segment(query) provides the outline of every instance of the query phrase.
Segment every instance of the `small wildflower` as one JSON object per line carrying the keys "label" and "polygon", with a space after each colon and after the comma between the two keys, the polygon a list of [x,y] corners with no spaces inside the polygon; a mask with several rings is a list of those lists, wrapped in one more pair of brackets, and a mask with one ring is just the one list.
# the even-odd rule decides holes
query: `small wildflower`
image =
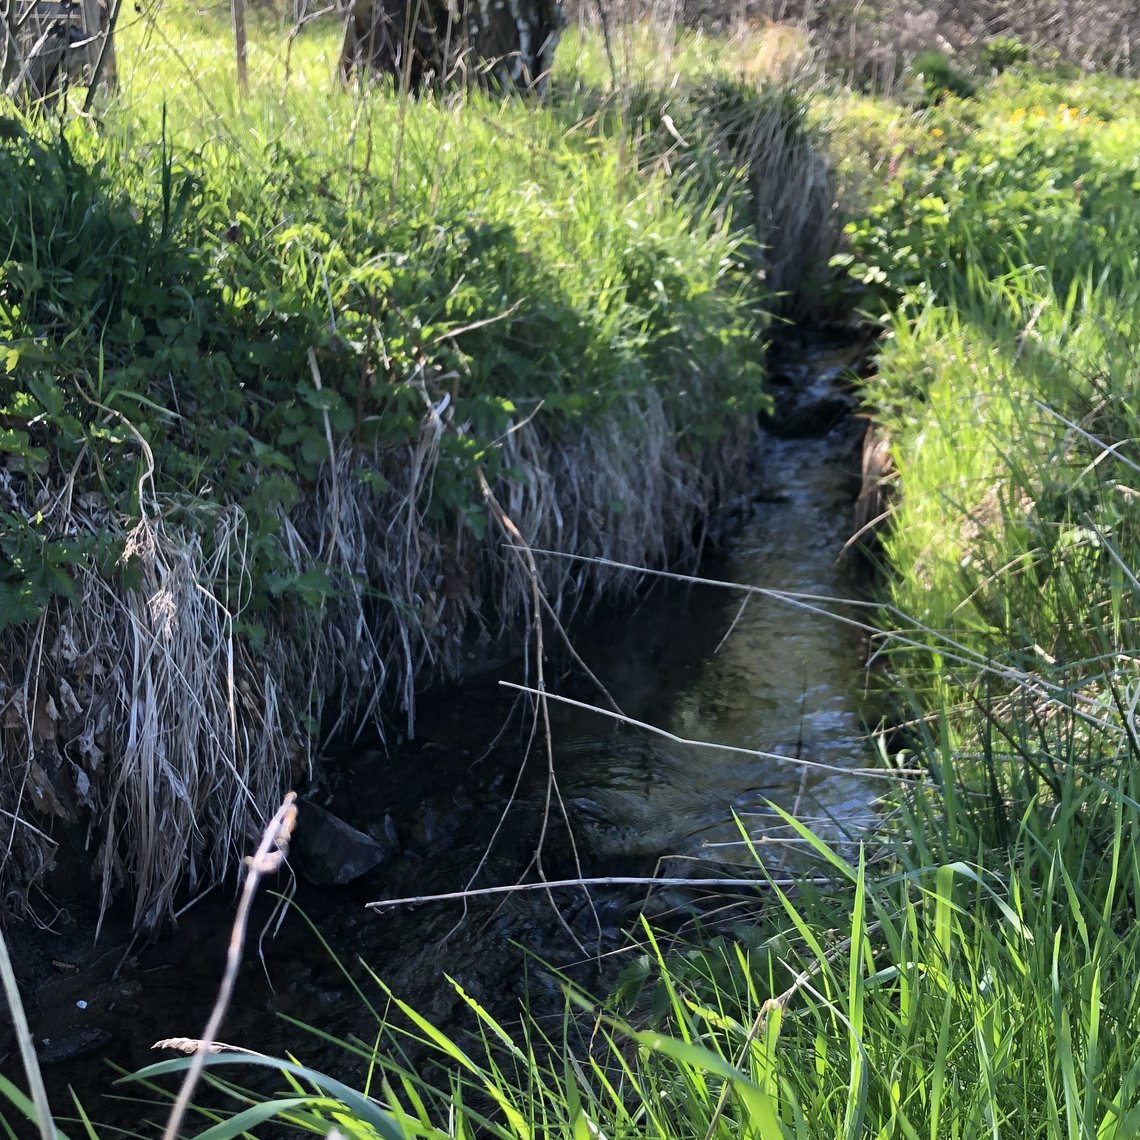
{"label": "small wildflower", "polygon": [[930,132],[931,136],[938,138],[938,137],[942,137],[944,133],[942,129],[935,126]]}
{"label": "small wildflower", "polygon": [[1024,107],[1017,107],[1012,112],[1009,119],[1010,123],[1017,124],[1023,121],[1026,116],[1026,111]]}

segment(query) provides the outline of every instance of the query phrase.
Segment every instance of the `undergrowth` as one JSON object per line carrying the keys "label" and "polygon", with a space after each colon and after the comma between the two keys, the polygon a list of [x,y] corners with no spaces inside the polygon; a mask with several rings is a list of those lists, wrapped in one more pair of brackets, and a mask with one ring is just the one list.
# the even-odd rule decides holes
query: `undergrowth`
{"label": "undergrowth", "polygon": [[[791,892],[769,885],[769,902],[747,923],[681,948],[641,931],[641,958],[631,965],[609,1005],[573,995],[556,1030],[525,1017],[522,1030],[502,1024],[469,997],[477,1033],[454,1041],[387,993],[398,1015],[378,1018],[376,1042],[344,1042],[370,1068],[366,1096],[299,1065],[258,1058],[282,1072],[282,1098],[244,1106],[206,1135],[222,1138],[275,1116],[301,1131],[367,1136],[1128,1137],[1140,1130],[1140,736],[1136,725],[1139,236],[1136,85],[1010,69],[969,100],[943,96],[924,110],[838,97],[828,107],[837,122],[871,145],[843,168],[860,171],[864,206],[838,264],[887,336],[864,400],[891,438],[898,478],[882,548],[888,593],[881,612],[877,660],[907,722],[883,738],[883,762],[925,769],[928,778],[899,784],[892,828],[854,858],[799,828],[830,881]],[[453,392],[430,374],[432,356],[421,367],[426,427],[469,392],[460,332],[444,312],[439,368],[463,383]],[[668,146],[648,150],[654,173],[635,177],[619,162],[609,171],[656,220],[694,200],[666,192]],[[332,238],[290,264],[311,297],[338,281]],[[642,280],[640,328],[667,346],[677,316],[663,316],[656,275]],[[700,373],[670,372],[674,391],[655,405],[664,434],[678,433],[678,377],[695,375],[720,402],[734,394]],[[302,337],[293,348],[338,393],[335,346]],[[407,1041],[434,1052],[451,1078],[429,1081],[401,1059]],[[561,382],[555,368],[549,389],[583,399],[586,423],[601,395]],[[420,117],[458,113],[435,105],[406,106],[408,139]],[[733,244],[728,280],[739,284],[752,251]],[[623,372],[622,403],[637,402],[653,389]],[[123,421],[84,419],[84,395],[68,406],[85,432]],[[600,161],[596,140],[566,161],[569,168]],[[723,305],[720,247],[708,290]],[[676,367],[689,342],[675,344],[655,364]],[[454,204],[453,185],[428,182],[439,203]],[[210,1069],[252,1062],[226,1054],[208,1058]],[[474,104],[484,121],[520,113]],[[556,133],[557,145],[577,146],[589,132]],[[553,205],[542,215],[548,241],[561,216]],[[186,1065],[167,1061],[141,1075],[144,1081]],[[233,263],[208,255],[206,281]],[[471,333],[513,329],[516,313]],[[71,384],[90,400],[93,374]],[[284,161],[274,178],[284,180],[298,164]],[[404,146],[400,180],[417,147]]]}

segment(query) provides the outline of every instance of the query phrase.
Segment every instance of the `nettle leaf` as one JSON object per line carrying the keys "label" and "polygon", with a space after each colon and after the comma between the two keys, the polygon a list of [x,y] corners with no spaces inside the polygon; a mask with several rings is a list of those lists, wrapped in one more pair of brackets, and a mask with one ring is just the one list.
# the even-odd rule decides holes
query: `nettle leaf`
{"label": "nettle leaf", "polygon": [[[281,451],[271,445],[255,438],[252,442],[252,454],[259,464],[270,467],[277,467],[292,471],[293,465],[289,458]],[[293,440],[297,438],[294,434]]]}
{"label": "nettle leaf", "polygon": [[323,412],[330,412],[340,405],[343,405],[343,400],[336,391],[326,388],[316,389],[306,384],[300,384],[297,388],[297,392],[306,404]]}
{"label": "nettle leaf", "polygon": [[14,584],[0,580],[0,629],[30,622],[38,617],[43,605],[35,600],[30,589],[25,584]]}
{"label": "nettle leaf", "polygon": [[390,482],[379,472],[370,468],[359,468],[354,472],[353,476],[357,482],[379,494],[390,489]]}
{"label": "nettle leaf", "polygon": [[52,418],[62,416],[65,407],[66,397],[52,376],[39,375],[30,377],[27,382],[28,390],[46,414]]}
{"label": "nettle leaf", "polygon": [[245,508],[249,514],[260,515],[280,509],[287,513],[295,506],[299,498],[300,493],[296,483],[285,475],[275,474],[262,479],[246,500]]}
{"label": "nettle leaf", "polygon": [[309,465],[318,466],[329,458],[329,449],[328,442],[323,433],[309,432],[302,437],[301,448],[302,457]]}
{"label": "nettle leaf", "polygon": [[265,587],[271,596],[290,596],[311,607],[318,608],[324,600],[335,595],[338,591],[325,569],[315,568],[299,574],[279,573],[269,573],[264,580]]}

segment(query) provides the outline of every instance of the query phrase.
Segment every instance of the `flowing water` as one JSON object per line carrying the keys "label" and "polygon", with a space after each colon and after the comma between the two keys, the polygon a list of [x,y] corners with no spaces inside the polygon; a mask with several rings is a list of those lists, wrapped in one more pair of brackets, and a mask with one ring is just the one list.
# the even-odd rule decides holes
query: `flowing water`
{"label": "flowing water", "polygon": [[[223,1041],[280,1054],[287,1050],[348,1080],[359,1076],[359,1063],[280,1018],[279,1013],[342,1035],[375,1035],[364,1004],[298,911],[303,911],[350,973],[369,986],[361,961],[437,1023],[462,1028],[464,1008],[444,972],[492,1009],[510,1011],[528,975],[536,1008],[557,1008],[557,981],[542,962],[564,969],[588,987],[607,981],[596,952],[615,949],[642,907],[665,921],[684,922],[716,892],[696,887],[568,889],[372,910],[365,903],[534,879],[536,849],[546,878],[593,876],[731,877],[746,874],[754,858],[740,831],[745,828],[768,867],[789,878],[803,873],[803,855],[772,805],[779,805],[839,843],[872,824],[877,782],[843,770],[867,765],[860,642],[851,627],[779,596],[658,580],[633,605],[595,615],[574,632],[575,648],[627,717],[663,728],[668,738],[557,701],[550,704],[551,754],[524,699],[498,681],[524,679],[519,661],[454,690],[424,696],[415,742],[384,755],[363,749],[343,756],[313,795],[331,812],[388,843],[392,853],[380,867],[345,887],[295,884],[295,907],[281,916],[269,894],[262,897]],[[51,980],[35,994],[33,1031],[47,1061],[54,1102],[62,1109],[65,1084],[75,1084],[93,1118],[127,1125],[163,1114],[106,1101],[107,1059],[131,1070],[158,1058],[148,1048],[156,1039],[200,1034],[213,1001],[231,921],[232,899],[213,897],[188,910],[175,934],[147,947],[133,947],[112,927],[94,947],[82,912],[60,918],[61,935],[45,940],[43,971]],[[816,414],[811,438],[763,437],[758,443],[756,489],[738,527],[701,568],[702,576],[800,594],[848,598],[858,592],[849,561],[841,558],[858,478],[858,424],[843,416],[827,431]],[[836,374],[851,356],[845,349],[804,351],[785,370],[798,399],[817,387],[816,413],[826,412]],[[550,691],[604,707],[604,697],[569,659],[552,648],[546,670]],[[15,1078],[18,1063],[11,1053],[0,1063]],[[717,744],[755,750],[765,757],[716,748]]]}

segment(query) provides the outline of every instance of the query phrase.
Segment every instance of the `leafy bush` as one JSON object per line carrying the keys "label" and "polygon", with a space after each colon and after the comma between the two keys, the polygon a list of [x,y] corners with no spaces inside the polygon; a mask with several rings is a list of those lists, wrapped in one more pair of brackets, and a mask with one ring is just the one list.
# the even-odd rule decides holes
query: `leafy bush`
{"label": "leafy bush", "polygon": [[917,78],[924,92],[924,101],[926,105],[936,104],[948,95],[967,99],[976,93],[977,85],[970,77],[954,65],[945,52],[929,49],[918,53],[911,63],[911,74]]}
{"label": "leafy bush", "polygon": [[995,73],[999,73],[1011,67],[1028,62],[1030,55],[1028,46],[1016,36],[995,36],[986,40],[982,47],[981,58],[983,65]]}

